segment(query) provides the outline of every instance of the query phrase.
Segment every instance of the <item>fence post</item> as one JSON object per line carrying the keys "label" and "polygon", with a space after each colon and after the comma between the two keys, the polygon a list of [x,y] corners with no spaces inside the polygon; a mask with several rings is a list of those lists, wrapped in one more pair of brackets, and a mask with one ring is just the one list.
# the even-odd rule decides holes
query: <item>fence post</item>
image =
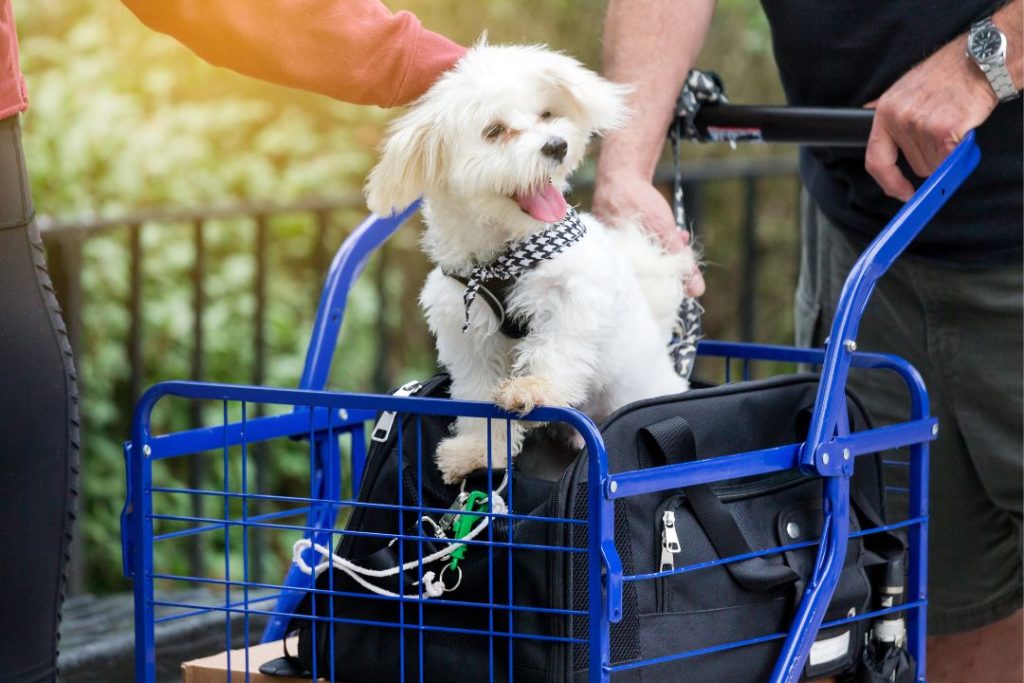
{"label": "fence post", "polygon": [[373,375],[371,379],[373,392],[386,392],[390,390],[392,384],[389,360],[390,340],[389,317],[388,313],[390,309],[387,303],[387,278],[390,250],[388,244],[384,242],[378,250],[378,262],[375,277],[375,285],[377,300],[377,313],[375,322],[377,335],[376,355],[374,365]]}
{"label": "fence post", "polygon": [[755,334],[756,312],[754,306],[756,292],[758,247],[757,242],[757,218],[758,206],[757,179],[755,175],[749,174],[744,177],[744,211],[742,237],[743,251],[741,285],[741,292],[739,300],[740,334],[742,341],[749,342],[754,341]]}
{"label": "fence post", "polygon": [[[265,368],[267,352],[266,343],[266,287],[268,271],[267,259],[269,232],[268,220],[266,214],[258,214],[256,218],[256,229],[254,243],[254,258],[255,262],[253,287],[255,300],[253,326],[253,357],[252,384],[258,386],[263,386],[265,382]],[[255,472],[255,489],[258,494],[268,493],[266,446],[265,442],[254,442],[249,449],[252,458]],[[263,581],[263,543],[256,542],[249,545],[252,565],[250,571],[254,581],[258,583]],[[318,244],[322,245],[325,222],[318,213]],[[265,406],[259,403],[253,406],[254,417],[259,418],[265,414]],[[257,533],[257,542],[261,535],[258,529],[254,529]],[[249,514],[258,514],[258,510],[252,509]],[[258,501],[253,501],[253,507],[257,507]]]}
{"label": "fence post", "polygon": [[328,231],[330,223],[330,214],[326,211],[318,211],[314,213],[315,221],[315,228],[311,253],[311,265],[314,271],[314,280],[319,286],[315,287],[313,303],[314,311],[319,302],[322,286],[326,276],[332,255],[329,251],[326,244]]}
{"label": "fence post", "polygon": [[[193,222],[193,235],[194,259],[191,275],[193,314],[192,344],[190,368],[190,378],[194,381],[202,381],[205,375],[204,354],[204,335],[205,289],[206,257],[204,220],[200,218]],[[190,574],[194,576],[202,576],[203,563],[202,538],[199,534],[190,537],[188,562]],[[188,487],[193,490],[200,490],[203,485],[203,477],[202,458],[187,458],[187,469]],[[192,399],[189,403],[189,418],[192,429],[202,427],[201,403]],[[203,497],[193,493],[190,497],[191,515],[197,519],[203,516]]]}
{"label": "fence post", "polygon": [[140,395],[143,378],[142,337],[142,293],[143,279],[142,275],[143,257],[141,243],[142,223],[128,224],[129,238],[129,286],[128,297],[129,327],[127,345],[130,370],[128,388],[128,399],[123,409],[124,416],[130,416]]}

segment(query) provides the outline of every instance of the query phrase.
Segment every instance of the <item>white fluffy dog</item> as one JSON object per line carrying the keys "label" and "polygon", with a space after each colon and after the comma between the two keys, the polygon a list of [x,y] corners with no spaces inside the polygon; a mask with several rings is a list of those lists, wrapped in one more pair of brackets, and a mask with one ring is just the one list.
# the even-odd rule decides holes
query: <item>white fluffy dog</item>
{"label": "white fluffy dog", "polygon": [[[507,410],[524,415],[539,404],[578,408],[597,421],[632,400],[685,391],[689,384],[674,373],[666,347],[687,280],[696,267],[692,251],[667,254],[634,225],[609,229],[587,214],[580,216],[584,234],[555,255],[515,274],[504,301],[506,318],[525,322],[529,332],[519,339],[509,337],[483,294],[467,305],[467,283],[479,266],[490,264],[513,247],[550,229],[572,213],[563,197],[568,177],[581,162],[590,137],[622,126],[627,114],[624,99],[630,89],[604,80],[572,58],[536,46],[489,46],[481,43],[473,48],[391,127],[380,161],[367,179],[366,194],[370,209],[385,216],[423,196],[426,228],[422,247],[436,267],[429,275],[420,297],[441,361],[451,374],[454,399],[493,401]],[[453,435],[440,444],[435,459],[446,481],[453,484],[488,463],[486,421],[460,417]],[[506,451],[519,453],[526,424],[493,421],[491,464],[504,468]]]}

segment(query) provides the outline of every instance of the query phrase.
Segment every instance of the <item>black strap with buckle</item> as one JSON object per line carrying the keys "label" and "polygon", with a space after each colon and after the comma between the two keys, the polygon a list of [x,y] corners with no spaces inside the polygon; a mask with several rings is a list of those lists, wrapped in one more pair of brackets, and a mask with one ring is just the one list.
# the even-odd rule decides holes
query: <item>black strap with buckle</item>
{"label": "black strap with buckle", "polygon": [[[496,278],[481,281],[479,288],[479,293],[490,307],[500,324],[500,329],[503,334],[511,339],[517,340],[526,337],[530,332],[529,320],[508,315],[507,299],[516,280],[504,280]],[[461,275],[446,273],[447,276],[456,280],[465,286],[469,286],[469,279]]]}

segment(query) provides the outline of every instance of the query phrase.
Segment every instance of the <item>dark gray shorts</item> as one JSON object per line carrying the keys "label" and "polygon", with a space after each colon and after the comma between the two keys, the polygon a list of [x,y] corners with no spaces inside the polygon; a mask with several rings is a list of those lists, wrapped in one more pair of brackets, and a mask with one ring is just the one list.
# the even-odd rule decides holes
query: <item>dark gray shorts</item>
{"label": "dark gray shorts", "polygon": [[[929,558],[929,633],[939,635],[979,628],[1013,613],[1022,607],[1022,494],[1024,447],[1022,420],[1022,345],[1024,284],[1021,265],[978,271],[943,268],[903,256],[880,282],[870,300],[857,339],[859,350],[892,352],[910,361],[923,375],[931,400],[931,413],[939,419],[939,437],[931,446]],[[796,303],[797,344],[820,345],[827,334],[844,279],[863,247],[832,224],[805,195],[802,208],[803,251]],[[908,393],[900,380],[886,371],[859,371],[851,374],[851,386],[864,400],[876,425],[908,419]],[[890,492],[890,514],[895,518],[906,515],[906,495]],[[900,468],[890,468],[888,486],[905,487]]]}

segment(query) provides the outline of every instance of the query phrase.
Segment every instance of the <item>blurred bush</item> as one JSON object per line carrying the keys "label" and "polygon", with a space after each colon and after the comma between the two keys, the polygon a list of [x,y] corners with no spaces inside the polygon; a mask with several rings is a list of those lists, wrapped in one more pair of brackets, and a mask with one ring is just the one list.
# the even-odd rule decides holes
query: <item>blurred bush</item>
{"label": "blurred bush", "polygon": [[[32,102],[24,119],[25,144],[38,212],[54,216],[111,215],[142,207],[199,207],[245,201],[280,203],[357,191],[375,158],[375,147],[391,112],[350,105],[252,80],[201,62],[173,39],[151,32],[120,4],[102,0],[15,0],[22,56]],[[87,586],[94,591],[121,589],[118,514],[124,491],[120,443],[129,433],[123,402],[128,380],[124,341],[127,336],[128,264],[125,233],[116,232],[87,241],[82,276],[86,299],[83,341],[78,360],[83,387],[85,508],[79,533],[84,536]],[[406,230],[388,247],[385,266],[376,261],[355,292],[343,336],[346,362],[334,368],[332,386],[368,390],[431,371],[434,353],[412,297],[426,270],[412,230]],[[600,34],[606,4],[600,0],[404,0],[388,6],[415,11],[428,27],[469,45],[486,29],[491,42],[539,42],[573,54],[594,68],[600,67]],[[271,230],[267,384],[289,386],[298,380],[321,279],[309,260],[319,246],[332,252],[362,212],[336,214],[325,245],[311,245],[312,220],[302,216],[276,219]],[[253,307],[252,225],[244,221],[223,221],[207,225],[206,380],[246,382],[252,375],[252,337]],[[194,260],[191,226],[160,225],[144,231],[144,387],[161,379],[188,377],[192,294],[187,277]],[[766,23],[755,0],[720,0],[713,31],[700,63],[721,72],[735,101],[781,102]],[[708,336],[733,337],[739,240],[736,186],[709,189],[699,227],[709,263]],[[782,183],[768,192],[761,206],[762,248],[773,261],[764,281],[763,341],[787,341],[796,235],[792,218],[796,191]],[[388,358],[377,359],[379,318],[391,332]],[[164,430],[186,427],[186,413],[160,415]],[[731,154],[728,148],[687,149],[690,159]],[[300,473],[275,464],[283,488]],[[790,150],[747,148],[744,155],[787,154]]]}

